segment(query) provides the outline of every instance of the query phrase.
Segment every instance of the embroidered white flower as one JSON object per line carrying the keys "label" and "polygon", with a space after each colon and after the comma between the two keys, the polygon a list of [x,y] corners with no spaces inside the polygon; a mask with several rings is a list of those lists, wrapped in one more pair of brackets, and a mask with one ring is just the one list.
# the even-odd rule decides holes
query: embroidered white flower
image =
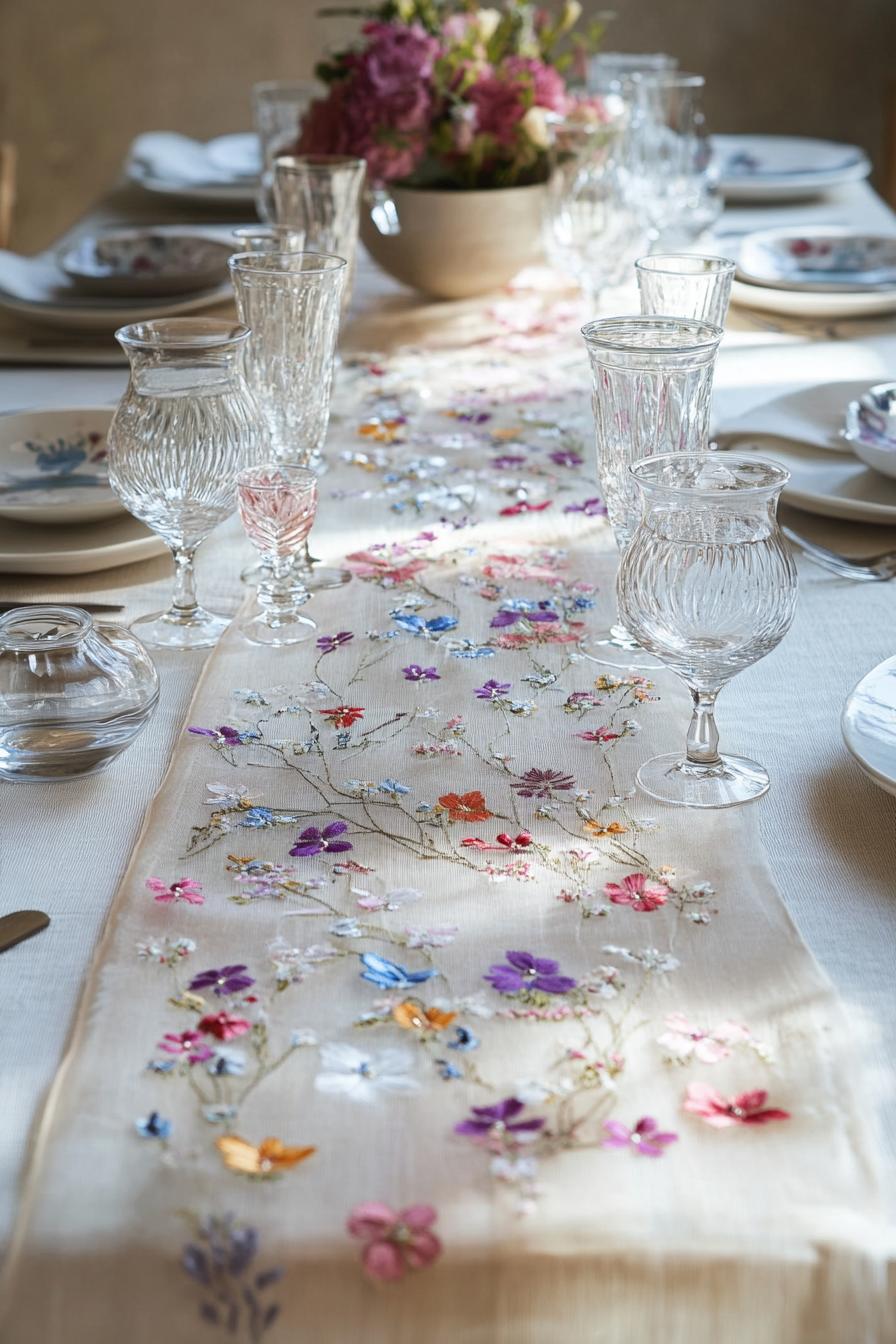
{"label": "embroidered white flower", "polygon": [[646,970],[661,973],[668,973],[678,969],[681,964],[679,960],[667,953],[663,953],[654,948],[645,948],[637,951],[614,945],[604,945],[602,950],[610,954],[618,956],[627,961],[641,965]]}
{"label": "embroidered white flower", "polygon": [[320,1050],[321,1071],[316,1076],[314,1086],[320,1092],[341,1095],[355,1101],[373,1102],[378,1093],[409,1093],[419,1090],[420,1084],[414,1075],[415,1057],[411,1051],[400,1047],[385,1048],[377,1052],[363,1049],[347,1043],[334,1042],[323,1045]]}
{"label": "embroidered white flower", "polygon": [[[248,800],[248,790],[246,786],[240,785],[235,786],[217,782],[212,782],[205,785],[210,796],[205,800],[205,805],[215,808],[232,807],[237,807],[243,802]],[[258,802],[258,799],[253,797],[252,801]]]}
{"label": "embroidered white flower", "polygon": [[442,925],[428,928],[408,927],[404,930],[408,947],[421,949],[442,947],[450,945],[455,939],[459,931],[457,926]]}
{"label": "embroidered white flower", "polygon": [[733,1046],[751,1041],[751,1033],[746,1026],[728,1021],[722,1022],[710,1030],[702,1028],[680,1013],[671,1013],[665,1019],[666,1030],[657,1039],[669,1059],[683,1063],[692,1057],[706,1064],[715,1064],[731,1055]]}

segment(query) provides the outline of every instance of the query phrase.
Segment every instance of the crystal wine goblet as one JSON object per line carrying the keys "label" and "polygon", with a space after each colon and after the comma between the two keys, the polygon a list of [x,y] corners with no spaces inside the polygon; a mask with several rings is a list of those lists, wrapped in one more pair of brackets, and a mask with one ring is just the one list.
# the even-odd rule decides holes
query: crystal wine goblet
{"label": "crystal wine goblet", "polygon": [[735,262],[725,258],[685,253],[669,253],[640,257],[635,264],[642,314],[669,315],[707,322],[723,328],[728,309],[732,282],[736,267]]}
{"label": "crystal wine goblet", "polygon": [[[340,308],[346,265],[342,257],[308,252],[234,254],[229,263],[240,318],[251,330],[246,362],[249,381],[269,430],[269,458],[311,468],[319,476],[325,468],[322,450],[328,426]],[[294,561],[303,570],[303,582],[312,590],[343,585],[352,578],[348,570],[314,567],[305,545]],[[242,576],[252,582],[259,578],[256,565]]]}
{"label": "crystal wine goblet", "polygon": [[790,627],[795,610],[797,579],[795,564],[776,518],[777,500],[790,474],[777,464],[751,455],[677,453],[647,458],[633,465],[630,472],[642,499],[642,516],[620,565],[617,587],[620,614],[639,641],[682,679],[691,690],[693,710],[685,754],[673,753],[648,760],[637,773],[640,787],[651,796],[672,804],[703,808],[727,807],[760,797],[770,786],[767,771],[752,759],[719,753],[714,711],[718,692],[732,677],[773,650]]}
{"label": "crystal wine goblet", "polygon": [[[607,318],[588,323],[582,330],[591,362],[597,469],[601,492],[620,551],[626,547],[639,517],[638,489],[627,468],[642,457],[674,451],[700,451],[706,449],[714,364],[722,330],[713,324],[670,317],[643,316]],[[597,640],[601,661],[630,669],[653,666],[623,623],[618,622]]]}
{"label": "crystal wine goblet", "polygon": [[242,633],[253,643],[272,645],[294,644],[308,638],[316,628],[316,623],[299,610],[311,597],[293,563],[294,558],[303,548],[314,521],[317,503],[317,482],[314,473],[306,468],[283,463],[272,462],[246,469],[237,479],[238,508],[245,532],[262,557],[261,576],[257,591],[258,612],[241,626]]}
{"label": "crystal wine goblet", "polygon": [[147,644],[158,647],[191,648],[214,645],[230,619],[206,611],[196,601],[193,568],[194,552],[205,537],[235,510],[237,474],[264,454],[264,444],[258,429],[259,412],[243,374],[243,353],[250,331],[244,326],[213,319],[173,318],[124,326],[115,333],[130,362],[129,384],[114,414],[108,435],[110,484],[128,511],[165,539],[175,558],[175,589],[169,610],[139,619],[132,627]]}

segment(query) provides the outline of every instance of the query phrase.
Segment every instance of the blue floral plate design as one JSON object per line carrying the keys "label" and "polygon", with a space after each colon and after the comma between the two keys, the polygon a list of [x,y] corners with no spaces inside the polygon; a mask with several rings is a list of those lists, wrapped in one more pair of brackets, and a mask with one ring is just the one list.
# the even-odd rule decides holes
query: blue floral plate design
{"label": "blue floral plate design", "polygon": [[106,438],[113,412],[109,407],[29,411],[0,416],[0,515],[24,523],[66,525],[98,521],[121,513],[124,509],[108,482]]}

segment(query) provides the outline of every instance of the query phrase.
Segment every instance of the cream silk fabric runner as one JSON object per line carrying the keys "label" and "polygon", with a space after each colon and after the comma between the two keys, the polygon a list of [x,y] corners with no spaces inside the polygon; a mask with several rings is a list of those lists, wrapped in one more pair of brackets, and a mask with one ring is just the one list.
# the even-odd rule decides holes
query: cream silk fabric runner
{"label": "cream silk fabric runner", "polygon": [[[62,1071],[45,1110],[5,1295],[9,1344],[186,1344],[209,1338],[341,1344],[547,1344],[552,1341],[818,1344],[886,1340],[884,1242],[857,1044],[828,983],[795,932],[760,853],[755,809],[699,815],[667,809],[630,793],[639,761],[682,744],[688,709],[679,683],[662,671],[653,690],[597,662],[591,636],[614,612],[609,532],[595,512],[585,358],[575,342],[547,337],[541,346],[514,339],[469,357],[420,354],[344,369],[314,552],[352,555],[353,583],[315,596],[308,609],[333,646],[260,651],[231,631],[210,660],[188,722],[215,735],[184,734],[118,894]],[[364,1241],[345,1228],[353,1209],[370,1202],[435,1209],[432,1237],[392,1226],[379,1264],[407,1271],[390,1284],[363,1273]],[[706,1122],[714,1095],[733,1102],[722,1128]],[[295,1152],[258,1146],[273,1135]]]}

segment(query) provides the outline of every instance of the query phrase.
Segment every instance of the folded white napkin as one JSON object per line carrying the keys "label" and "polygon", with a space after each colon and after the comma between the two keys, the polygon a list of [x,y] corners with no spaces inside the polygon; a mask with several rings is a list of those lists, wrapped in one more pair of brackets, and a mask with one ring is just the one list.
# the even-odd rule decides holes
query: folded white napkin
{"label": "folded white napkin", "polygon": [[244,155],[223,155],[220,145],[212,149],[204,143],[181,134],[172,132],[149,132],[141,135],[133,142],[128,157],[129,164],[138,166],[144,175],[161,181],[195,186],[217,184],[233,185],[235,179],[245,174],[246,162]]}
{"label": "folded white napkin", "polygon": [[0,251],[0,290],[17,299],[29,302],[51,304],[70,299],[73,291],[72,282],[61,269],[53,253],[48,252],[31,257],[22,256],[10,251]]}
{"label": "folded white napkin", "polygon": [[724,448],[734,447],[740,441],[758,437],[769,437],[841,453],[851,453],[849,445],[841,436],[847,404],[868,390],[872,379],[814,385],[776,397],[755,407],[739,416],[721,424],[714,430],[712,437]]}

